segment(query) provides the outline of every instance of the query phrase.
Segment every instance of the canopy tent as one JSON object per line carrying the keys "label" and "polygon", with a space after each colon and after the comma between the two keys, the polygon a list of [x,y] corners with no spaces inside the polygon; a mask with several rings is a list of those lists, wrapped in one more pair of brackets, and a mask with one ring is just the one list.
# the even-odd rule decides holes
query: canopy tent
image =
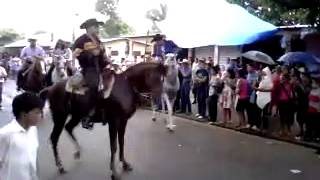
{"label": "canopy tent", "polygon": [[257,40],[267,38],[273,35],[277,32],[277,27],[254,16],[238,5],[228,3],[225,1],[216,1],[198,0],[197,3],[191,3],[194,1],[185,1],[179,6],[172,4],[173,5],[168,4],[168,8],[167,17],[164,21],[159,23],[160,28],[167,38],[172,40],[181,47],[185,48],[189,48],[213,45],[219,45],[223,46],[232,45],[239,45],[248,44],[257,41]]}

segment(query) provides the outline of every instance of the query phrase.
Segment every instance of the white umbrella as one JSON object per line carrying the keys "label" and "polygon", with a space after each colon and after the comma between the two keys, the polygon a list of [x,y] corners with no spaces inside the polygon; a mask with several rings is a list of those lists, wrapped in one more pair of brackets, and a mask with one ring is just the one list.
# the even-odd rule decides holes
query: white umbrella
{"label": "white umbrella", "polygon": [[270,65],[272,65],[276,64],[270,56],[262,52],[258,51],[249,51],[247,52],[242,54],[242,56],[248,59],[253,61],[262,63]]}

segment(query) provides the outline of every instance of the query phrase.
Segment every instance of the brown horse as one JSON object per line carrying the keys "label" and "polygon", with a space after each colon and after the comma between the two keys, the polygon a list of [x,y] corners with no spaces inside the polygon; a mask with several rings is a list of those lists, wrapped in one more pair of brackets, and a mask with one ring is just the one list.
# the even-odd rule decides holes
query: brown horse
{"label": "brown horse", "polygon": [[[162,89],[162,79],[166,72],[165,66],[157,63],[141,63],[127,69],[124,73],[115,76],[115,81],[113,88],[109,97],[98,102],[98,106],[102,108],[104,112],[104,117],[109,125],[109,129],[111,153],[110,168],[112,172],[112,179],[121,179],[115,168],[115,154],[117,150],[117,135],[120,149],[119,158],[123,165],[124,170],[128,171],[132,170],[131,165],[126,160],[124,154],[124,137],[128,119],[135,113],[139,100],[139,93],[150,93],[156,96],[160,96]],[[60,173],[64,173],[65,171],[60,158],[57,147],[59,137],[63,129],[65,129],[71,137],[76,146],[75,158],[80,158],[80,146],[76,138],[73,133],[73,129],[78,125],[80,121],[86,114],[81,113],[84,106],[82,99],[86,97],[77,95],[67,96],[66,94],[65,87],[66,81],[55,84],[51,87],[45,89],[39,94],[43,98],[48,98],[54,125],[51,135],[51,140],[56,164]],[[103,72],[104,80],[107,75],[109,70]],[[71,115],[71,120],[66,123],[68,115]]]}
{"label": "brown horse", "polygon": [[44,59],[34,57],[33,60],[33,62],[28,69],[23,73],[25,74],[23,77],[22,84],[22,88],[23,90],[35,93],[39,93],[45,86],[45,75],[41,72],[43,72],[41,64],[41,61]]}

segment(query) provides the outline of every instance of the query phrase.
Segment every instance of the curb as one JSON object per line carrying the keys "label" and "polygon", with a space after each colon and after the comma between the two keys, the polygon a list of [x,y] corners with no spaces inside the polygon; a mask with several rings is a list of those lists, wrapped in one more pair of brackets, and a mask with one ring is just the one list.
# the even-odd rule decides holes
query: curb
{"label": "curb", "polygon": [[[219,124],[215,123],[211,125],[218,127],[235,131],[240,132],[246,134],[252,135],[260,137],[267,139],[271,139],[289,143],[298,145],[303,146],[309,148],[316,149],[320,149],[320,144],[316,143],[312,143],[303,141],[296,140],[294,139],[282,138],[268,134],[263,134],[263,133],[248,129],[237,129],[232,127],[226,126]],[[181,114],[175,114],[172,116],[175,116],[181,118],[187,119],[198,122],[199,123],[207,123],[207,120],[206,122],[200,121],[197,119],[195,117]],[[153,110],[149,107],[139,107],[142,109],[151,111]]]}

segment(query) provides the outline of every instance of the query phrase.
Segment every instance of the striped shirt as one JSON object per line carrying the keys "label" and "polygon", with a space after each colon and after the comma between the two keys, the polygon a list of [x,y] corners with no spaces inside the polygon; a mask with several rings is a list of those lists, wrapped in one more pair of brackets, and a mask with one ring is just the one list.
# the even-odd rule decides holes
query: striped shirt
{"label": "striped shirt", "polygon": [[314,88],[310,91],[309,98],[309,112],[314,113],[320,113],[320,88],[318,87],[319,88]]}

